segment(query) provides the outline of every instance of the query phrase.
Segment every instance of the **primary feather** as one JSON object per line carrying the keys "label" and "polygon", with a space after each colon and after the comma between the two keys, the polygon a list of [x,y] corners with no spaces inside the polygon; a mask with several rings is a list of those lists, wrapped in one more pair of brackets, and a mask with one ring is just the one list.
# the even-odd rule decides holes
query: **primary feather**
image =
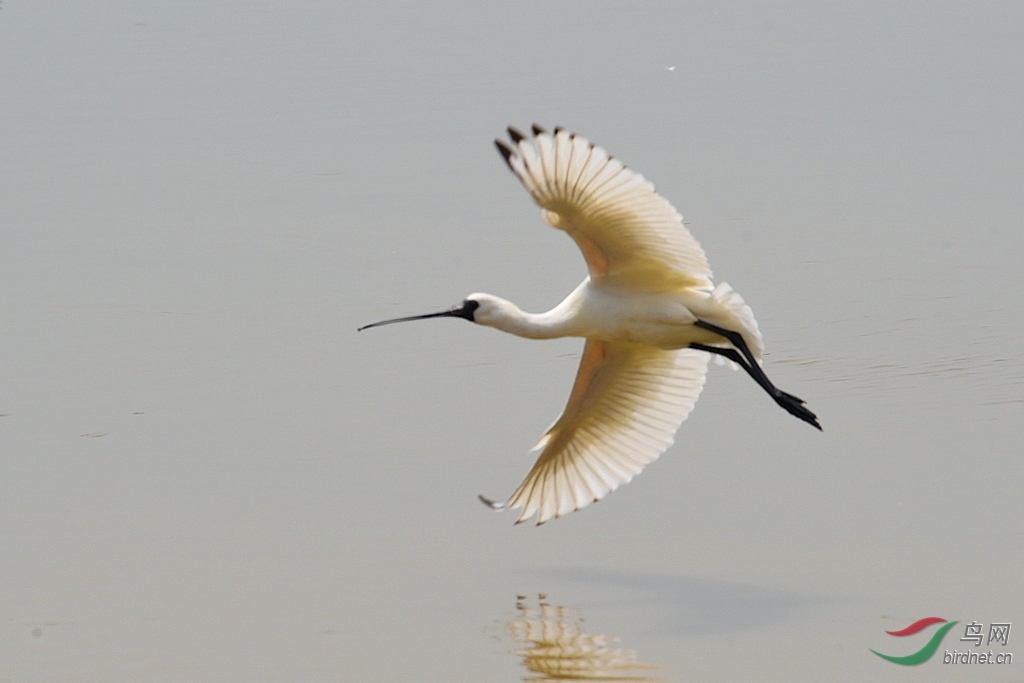
{"label": "primary feather", "polygon": [[543,131],[530,138],[510,127],[511,147],[500,141],[495,141],[511,169],[543,211],[544,218],[553,226],[567,232],[578,244],[586,259],[591,278],[595,280],[608,279],[616,283],[649,291],[668,291],[681,287],[710,288],[712,273],[703,250],[683,224],[682,217],[666,199],[657,193],[650,182],[583,137],[559,130],[553,135]]}
{"label": "primary feather", "polygon": [[704,385],[708,358],[707,353],[686,349],[667,351],[641,345],[592,340],[587,340],[576,379],[565,410],[534,447],[542,452],[525,480],[503,505],[484,500],[494,508],[523,509],[517,521],[522,522],[536,514],[538,524],[590,505],[629,481],[673,444],[675,432],[692,409]]}

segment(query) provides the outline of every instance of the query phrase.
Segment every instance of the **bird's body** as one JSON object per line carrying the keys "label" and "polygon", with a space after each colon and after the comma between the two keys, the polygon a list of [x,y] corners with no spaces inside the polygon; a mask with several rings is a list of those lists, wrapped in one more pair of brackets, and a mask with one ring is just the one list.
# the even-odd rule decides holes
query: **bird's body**
{"label": "bird's body", "polygon": [[788,412],[820,429],[816,418],[798,398],[777,389],[761,371],[762,339],[751,309],[726,282],[714,287],[703,250],[684,226],[680,214],[645,180],[584,138],[556,129],[552,136],[535,125],[532,138],[510,128],[511,145],[496,140],[501,155],[538,204],[547,223],[568,233],[582,250],[590,275],[557,306],[546,313],[526,313],[509,301],[484,293],[470,294],[462,304],[443,312],[385,321],[366,326],[430,317],[459,317],[529,339],[584,337],[586,342],[578,373],[564,412],[534,447],[542,452],[525,480],[504,505],[480,498],[496,509],[522,509],[518,522],[537,514],[538,524],[592,503],[631,479],[672,444],[675,433],[692,408],[704,384],[709,354],[721,356],[744,370]]}
{"label": "bird's body", "polygon": [[469,295],[468,299],[482,302],[487,299],[491,313],[475,312],[474,322],[526,338],[543,339],[566,337],[581,337],[605,341],[641,344],[665,350],[682,349],[693,343],[720,344],[722,337],[694,325],[698,319],[741,332],[757,359],[761,353],[761,337],[752,314],[739,297],[726,283],[711,291],[689,288],[665,292],[647,293],[640,299],[634,290],[614,285],[595,283],[588,277],[556,307],[544,313],[534,314],[524,312],[511,302],[489,294],[477,293]]}

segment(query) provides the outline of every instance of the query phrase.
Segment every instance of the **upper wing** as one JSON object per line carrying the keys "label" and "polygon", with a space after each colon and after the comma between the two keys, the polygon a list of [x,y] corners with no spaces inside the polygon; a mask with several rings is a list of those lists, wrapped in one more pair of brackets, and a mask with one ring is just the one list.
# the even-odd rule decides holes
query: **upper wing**
{"label": "upper wing", "polygon": [[495,508],[523,509],[517,522],[522,522],[536,513],[538,524],[586,506],[630,480],[671,445],[676,431],[693,407],[704,385],[708,356],[705,352],[686,349],[667,351],[645,346],[588,339],[567,405],[561,417],[550,427],[533,450],[543,450],[525,480],[503,506],[486,501]]}
{"label": "upper wing", "polygon": [[583,252],[593,281],[608,278],[636,288],[656,291],[685,287],[710,288],[712,274],[702,248],[682,223],[682,217],[668,201],[657,193],[651,183],[584,138],[556,128],[553,135],[534,125],[532,139],[509,127],[512,146],[496,140],[496,144],[511,169],[542,208],[545,219],[552,225],[569,233]]}

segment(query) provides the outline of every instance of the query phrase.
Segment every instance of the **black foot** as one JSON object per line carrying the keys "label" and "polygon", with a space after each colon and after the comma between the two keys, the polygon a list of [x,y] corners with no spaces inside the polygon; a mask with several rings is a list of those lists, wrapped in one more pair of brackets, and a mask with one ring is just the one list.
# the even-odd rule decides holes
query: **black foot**
{"label": "black foot", "polygon": [[817,419],[816,415],[804,406],[805,401],[788,393],[780,391],[778,396],[774,397],[776,403],[792,415],[810,424],[820,431],[823,431]]}

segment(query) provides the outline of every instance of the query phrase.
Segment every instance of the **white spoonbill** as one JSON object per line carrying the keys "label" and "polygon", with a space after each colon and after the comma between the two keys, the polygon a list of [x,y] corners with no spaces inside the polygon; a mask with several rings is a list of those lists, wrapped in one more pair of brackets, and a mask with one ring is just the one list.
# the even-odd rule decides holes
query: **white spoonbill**
{"label": "white spoonbill", "polygon": [[458,305],[441,312],[381,321],[358,329],[433,317],[456,317],[534,340],[573,336],[586,339],[578,372],[564,411],[533,448],[541,454],[525,479],[504,504],[479,497],[493,509],[522,509],[517,524],[537,514],[537,525],[589,505],[633,478],[673,443],[675,432],[692,409],[704,384],[709,354],[718,354],[746,371],[783,409],[821,430],[816,417],[800,399],[775,387],[761,369],[762,339],[750,307],[724,282],[714,286],[704,251],[683,224],[681,215],[641,176],[584,138],[557,127],[551,135],[535,124],[532,138],[510,127],[511,145],[496,139],[497,150],[539,206],[547,223],[570,234],[582,252],[590,275],[554,309],[540,314],[526,313],[511,302],[489,294],[473,293]]}

